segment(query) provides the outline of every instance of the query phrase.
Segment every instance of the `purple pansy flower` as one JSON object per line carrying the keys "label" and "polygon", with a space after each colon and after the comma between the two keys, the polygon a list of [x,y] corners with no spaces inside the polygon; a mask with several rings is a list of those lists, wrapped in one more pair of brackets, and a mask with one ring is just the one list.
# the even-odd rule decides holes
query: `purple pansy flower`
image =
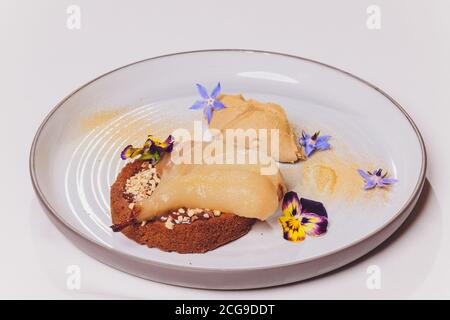
{"label": "purple pansy flower", "polygon": [[306,236],[319,236],[326,233],[328,225],[328,216],[325,208],[322,203],[304,198],[299,199],[296,192],[290,191],[285,194],[282,203],[282,209],[283,215],[278,219],[283,231],[283,237],[287,240],[295,242],[300,242],[305,240]]}
{"label": "purple pansy flower", "polygon": [[327,141],[332,137],[328,135],[326,136],[318,136],[320,135],[320,131],[316,132],[312,136],[307,133],[304,130],[299,140],[300,144],[304,147],[305,153],[307,157],[316,150],[325,150],[330,149],[330,145]]}
{"label": "purple pansy flower", "polygon": [[145,161],[149,161],[153,163],[157,163],[161,159],[161,155],[166,152],[168,153],[172,152],[174,141],[173,135],[169,135],[164,141],[158,139],[151,135],[148,135],[148,138],[142,147],[134,147],[131,145],[126,146],[121,153],[121,159],[124,160],[131,159],[139,157],[139,159]]}
{"label": "purple pansy flower", "polygon": [[213,110],[219,110],[225,108],[225,105],[217,99],[217,98],[221,90],[220,81],[213,90],[210,95],[208,93],[205,87],[200,84],[196,84],[198,92],[203,100],[198,100],[189,108],[195,110],[200,109],[204,109],[204,114],[207,119],[209,125],[211,119]]}
{"label": "purple pansy flower", "polygon": [[374,170],[373,172],[361,170],[362,169],[358,169],[358,172],[364,180],[365,182],[364,189],[366,190],[371,189],[378,186],[379,187],[384,187],[395,183],[399,180],[392,178],[387,178],[387,172],[383,174],[382,169]]}

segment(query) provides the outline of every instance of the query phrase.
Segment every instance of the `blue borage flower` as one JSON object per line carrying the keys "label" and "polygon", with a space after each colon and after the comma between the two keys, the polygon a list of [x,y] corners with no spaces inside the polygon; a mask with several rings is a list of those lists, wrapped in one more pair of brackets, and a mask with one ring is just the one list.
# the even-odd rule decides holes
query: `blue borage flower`
{"label": "blue borage flower", "polygon": [[283,216],[278,218],[283,230],[283,237],[287,240],[295,242],[300,242],[305,240],[306,236],[318,236],[323,234],[327,231],[328,221],[328,216],[325,208],[322,203],[303,198],[299,199],[297,193],[290,191],[285,194],[282,203]]}
{"label": "blue borage flower", "polygon": [[330,145],[327,141],[332,137],[328,135],[326,136],[318,136],[320,135],[320,131],[316,132],[312,136],[307,133],[304,131],[302,131],[302,135],[299,140],[300,143],[304,148],[305,153],[308,158],[315,150],[325,150],[330,149]]}
{"label": "blue borage flower", "polygon": [[145,161],[149,161],[154,164],[158,162],[164,152],[170,153],[173,148],[174,138],[170,135],[163,141],[156,138],[149,134],[148,137],[142,148],[136,148],[131,145],[127,145],[121,153],[121,159],[125,160],[140,157],[137,159]]}
{"label": "blue borage flower", "polygon": [[205,87],[200,84],[196,84],[198,92],[203,100],[198,100],[189,108],[195,110],[199,109],[203,109],[206,118],[209,124],[211,122],[213,110],[219,110],[225,108],[225,105],[217,99],[221,90],[220,81],[213,90],[210,95],[208,93]]}
{"label": "blue borage flower", "polygon": [[357,169],[358,172],[364,180],[365,181],[364,188],[366,190],[371,189],[377,187],[385,187],[392,184],[396,183],[398,180],[393,178],[387,178],[388,173],[387,172],[383,174],[383,170],[382,169],[374,170],[373,172],[367,171],[361,170],[363,169]]}

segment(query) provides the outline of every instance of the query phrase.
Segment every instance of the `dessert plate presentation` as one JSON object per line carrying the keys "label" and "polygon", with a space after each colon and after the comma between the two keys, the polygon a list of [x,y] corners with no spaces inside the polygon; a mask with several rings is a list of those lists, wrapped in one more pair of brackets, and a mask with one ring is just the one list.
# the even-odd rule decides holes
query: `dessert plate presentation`
{"label": "dessert plate presentation", "polygon": [[283,54],[246,50],[206,50],[168,55],[140,61],[102,75],[69,95],[46,118],[37,133],[31,149],[30,166],[33,185],[41,202],[59,228],[91,256],[120,270],[155,281],[190,287],[222,289],[240,289],[273,286],[307,279],[341,267],[369,252],[390,236],[411,213],[424,184],[426,167],[425,147],[418,129],[402,107],[380,89],[342,70],[311,60]]}

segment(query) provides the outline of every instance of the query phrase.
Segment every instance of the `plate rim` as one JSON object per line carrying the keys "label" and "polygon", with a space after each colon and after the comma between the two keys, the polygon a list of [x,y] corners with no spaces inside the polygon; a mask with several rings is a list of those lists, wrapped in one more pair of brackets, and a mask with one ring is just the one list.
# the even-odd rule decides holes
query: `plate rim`
{"label": "plate rim", "polygon": [[[39,200],[46,210],[78,236],[88,241],[99,248],[121,256],[127,259],[136,260],[146,264],[150,264],[165,268],[174,268],[193,271],[209,271],[232,272],[266,269],[273,269],[306,263],[327,257],[357,245],[369,239],[377,234],[384,229],[409,209],[416,200],[420,194],[426,178],[426,173],[428,165],[426,147],[421,133],[416,124],[400,103],[382,89],[368,81],[354,74],[337,67],[316,60],[282,52],[251,49],[202,49],[196,50],[184,51],[160,55],[140,60],[118,67],[100,75],[82,85],[67,95],[51,109],[38,128],[32,142],[29,154],[29,172],[33,188]],[[119,251],[112,247],[108,247],[93,239],[86,237],[81,233],[72,224],[68,222],[53,208],[41,189],[38,182],[35,165],[36,148],[41,134],[47,123],[51,119],[53,115],[64,103],[77,93],[98,80],[122,69],[145,62],[180,55],[185,55],[203,53],[213,53],[216,52],[229,52],[265,54],[309,62],[327,68],[345,75],[358,81],[375,90],[389,100],[405,117],[413,129],[419,142],[421,150],[421,167],[419,176],[415,186],[409,197],[398,211],[393,215],[381,226],[357,240],[326,253],[299,261],[294,261],[266,266],[238,267],[221,268],[219,267],[202,267],[187,265],[183,265],[144,259],[124,252]]]}

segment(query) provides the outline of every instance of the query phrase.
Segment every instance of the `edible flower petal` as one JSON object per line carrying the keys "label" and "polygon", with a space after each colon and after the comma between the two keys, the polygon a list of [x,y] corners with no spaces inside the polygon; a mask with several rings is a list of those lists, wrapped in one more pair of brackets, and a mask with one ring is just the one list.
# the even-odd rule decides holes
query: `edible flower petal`
{"label": "edible flower petal", "polygon": [[304,198],[301,198],[300,201],[301,207],[303,212],[312,212],[320,216],[328,217],[327,212],[323,204],[320,202]]}
{"label": "edible flower petal", "polygon": [[383,173],[382,169],[373,170],[372,172],[368,171],[365,171],[361,169],[356,170],[364,180],[364,189],[367,190],[377,187],[385,187],[393,184],[397,182],[399,180],[392,178],[387,178],[388,173]]}
{"label": "edible flower petal", "polygon": [[300,215],[301,220],[301,224],[305,232],[308,236],[318,236],[326,232],[328,223],[328,219],[326,217],[315,214],[313,213],[305,212]]}
{"label": "edible flower petal", "polygon": [[213,90],[209,96],[207,90],[204,86],[200,84],[196,84],[200,97],[204,100],[197,100],[191,105],[190,109],[196,110],[199,109],[203,109],[204,115],[208,122],[208,124],[211,122],[212,116],[214,110],[219,110],[225,108],[225,105],[216,98],[219,96],[221,89],[220,81]]}
{"label": "edible flower petal", "polygon": [[150,148],[152,147],[161,152],[171,152],[173,148],[174,139],[172,135],[170,135],[165,139],[167,140],[162,141],[156,138],[151,135],[148,135],[148,141],[147,139],[146,144],[148,143]]}
{"label": "edible flower petal", "polygon": [[320,136],[320,131],[319,131],[315,133],[311,136],[311,135],[304,131],[303,131],[301,136],[299,140],[300,143],[304,148],[305,153],[308,158],[314,151],[319,150],[326,150],[330,149],[331,146],[328,141],[331,137],[330,135]]}
{"label": "edible flower petal", "polygon": [[216,99],[219,94],[220,94],[221,88],[220,81],[213,90],[210,96],[212,99]]}
{"label": "edible flower petal", "polygon": [[133,149],[132,145],[129,145],[125,147],[121,153],[121,159],[123,160],[127,160],[125,159],[130,158],[132,153],[133,153],[132,149]]}
{"label": "edible flower petal", "polygon": [[150,151],[142,153],[140,157],[139,156],[139,160],[145,161],[149,161],[153,164],[155,164],[159,161],[161,157],[161,153],[155,150],[156,151],[151,151],[150,149]]}
{"label": "edible flower petal", "polygon": [[198,100],[189,108],[195,110],[199,109],[203,109],[207,104],[207,101],[203,100]]}
{"label": "edible flower petal", "polygon": [[201,97],[206,100],[209,99],[209,94],[208,96],[207,90],[204,86],[200,84],[196,84],[197,88],[198,91]]}
{"label": "edible flower petal", "polygon": [[287,240],[295,242],[300,242],[305,240],[306,236],[318,236],[324,234],[327,230],[328,220],[326,211],[322,203],[303,198],[299,200],[297,193],[290,191],[285,194],[282,203],[283,216],[279,217],[279,222],[283,231],[283,237]]}
{"label": "edible flower petal", "polygon": [[283,198],[282,205],[282,211],[285,217],[297,216],[300,214],[301,210],[301,204],[299,199],[297,193],[290,191],[285,194]]}
{"label": "edible flower petal", "polygon": [[300,224],[299,220],[296,218],[283,216],[279,218],[279,221],[283,229],[283,237],[287,240],[294,242],[301,242],[305,240],[305,232]]}
{"label": "edible flower petal", "polygon": [[144,144],[141,148],[136,148],[131,145],[126,146],[121,153],[121,159],[124,160],[130,159],[137,158],[144,161],[149,161],[153,164],[157,163],[161,158],[162,154],[166,152],[169,153],[173,150],[174,138],[170,135],[163,141],[156,138],[151,135],[148,135],[148,138]]}

